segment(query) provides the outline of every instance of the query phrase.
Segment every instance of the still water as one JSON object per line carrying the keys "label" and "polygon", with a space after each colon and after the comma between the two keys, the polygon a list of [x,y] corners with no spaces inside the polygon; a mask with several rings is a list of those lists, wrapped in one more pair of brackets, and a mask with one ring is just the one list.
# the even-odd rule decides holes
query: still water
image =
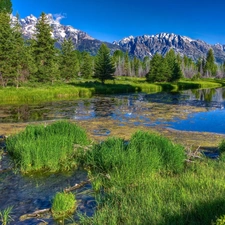
{"label": "still water", "polygon": [[175,129],[189,131],[212,132],[225,134],[225,122],[224,118],[225,112],[224,108],[225,104],[225,88],[215,89],[191,90],[180,92],[164,92],[152,94],[139,93],[139,94],[120,95],[108,96],[97,96],[90,99],[85,99],[70,101],[52,102],[35,105],[24,105],[14,106],[10,105],[0,107],[0,123],[21,122],[41,121],[61,119],[84,120],[88,120],[97,119],[102,117],[115,120],[116,123],[120,126],[126,126],[126,124],[152,126],[161,125]]}

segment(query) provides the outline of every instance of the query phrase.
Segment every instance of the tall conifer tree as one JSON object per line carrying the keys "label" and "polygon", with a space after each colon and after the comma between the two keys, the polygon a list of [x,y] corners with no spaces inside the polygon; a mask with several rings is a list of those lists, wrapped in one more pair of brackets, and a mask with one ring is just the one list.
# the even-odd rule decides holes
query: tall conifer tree
{"label": "tall conifer tree", "polygon": [[34,54],[37,67],[37,71],[36,76],[37,81],[42,82],[51,81],[53,84],[53,82],[58,76],[58,72],[57,53],[56,49],[54,45],[56,41],[52,38],[51,34],[52,30],[49,24],[48,23],[47,18],[45,13],[42,13],[36,26],[36,37],[34,45]]}
{"label": "tall conifer tree", "polygon": [[101,80],[102,84],[104,84],[105,80],[113,80],[114,78],[113,74],[115,71],[115,69],[112,58],[110,55],[110,51],[108,47],[104,44],[102,44],[96,56],[95,62],[94,75],[93,77],[98,79]]}
{"label": "tall conifer tree", "polygon": [[67,40],[65,38],[61,46],[60,72],[62,78],[66,80],[69,80],[78,76],[79,68],[79,63],[77,55],[74,49],[74,47],[73,43],[71,39]]}
{"label": "tall conifer tree", "polygon": [[12,4],[11,0],[0,0],[0,12],[2,12],[10,14],[12,13]]}
{"label": "tall conifer tree", "polygon": [[14,70],[12,65],[13,57],[14,46],[13,45],[13,31],[10,25],[10,18],[9,14],[4,12],[0,12],[0,82],[3,87],[7,86],[8,83],[11,82],[12,78],[13,70]]}

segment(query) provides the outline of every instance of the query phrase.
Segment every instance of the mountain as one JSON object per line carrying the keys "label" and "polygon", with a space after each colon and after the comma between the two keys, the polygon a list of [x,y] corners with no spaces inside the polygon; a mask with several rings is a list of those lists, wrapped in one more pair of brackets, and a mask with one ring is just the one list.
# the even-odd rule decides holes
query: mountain
{"label": "mountain", "polygon": [[[200,57],[206,57],[207,52],[211,47],[214,51],[214,54],[217,62],[220,63],[225,61],[225,45],[218,44],[214,45],[207,44],[206,42],[199,40],[195,40],[185,36],[178,35],[171,33],[162,33],[155,35],[145,35],[136,37],[130,36],[118,41],[112,43],[104,42],[111,50],[113,52],[118,49],[124,51],[128,51],[129,55],[138,57],[142,59],[146,56],[152,57],[155,53],[159,53],[165,55],[171,48],[182,55],[186,55],[192,59],[196,60]],[[92,37],[86,33],[80,30],[76,29],[71,26],[62,25],[59,20],[53,18],[53,14],[47,14],[47,21],[51,26],[53,31],[51,36],[56,39],[58,48],[65,38],[71,38],[74,44],[76,49],[82,51],[87,51],[94,55],[96,54],[100,46],[103,42]],[[34,37],[35,31],[35,26],[38,20],[35,16],[31,15],[19,21],[22,27],[22,32],[25,38],[29,39]],[[15,17],[11,17],[12,20],[15,20]]]}
{"label": "mountain", "polygon": [[133,55],[140,58],[144,58],[146,56],[151,56],[157,53],[164,55],[172,48],[176,52],[182,55],[186,55],[196,61],[199,57],[206,57],[208,51],[211,47],[214,51],[214,55],[217,62],[220,63],[225,61],[225,45],[215,44],[217,45],[210,45],[203,41],[199,40],[195,40],[185,36],[178,35],[171,33],[162,33],[155,35],[145,35],[136,37],[130,36],[118,41],[112,43],[121,47],[128,52]]}
{"label": "mountain", "polygon": [[[52,14],[46,14],[47,20],[50,25],[51,25],[52,29],[52,37],[56,39],[57,39],[56,47],[57,46],[58,48],[63,41],[65,37],[66,39],[71,38],[73,42],[76,49],[80,51],[87,51],[94,55],[96,54],[100,46],[103,42],[92,37],[86,33],[80,30],[76,29],[71,26],[62,25],[59,20],[55,19],[54,19]],[[22,29],[23,36],[27,39],[34,37],[36,31],[35,27],[39,18],[34,17],[36,16],[31,15],[19,20],[21,25]],[[111,43],[104,42],[112,51],[112,52],[118,49],[122,48],[118,46]],[[11,20],[13,21],[16,19],[12,15]]]}

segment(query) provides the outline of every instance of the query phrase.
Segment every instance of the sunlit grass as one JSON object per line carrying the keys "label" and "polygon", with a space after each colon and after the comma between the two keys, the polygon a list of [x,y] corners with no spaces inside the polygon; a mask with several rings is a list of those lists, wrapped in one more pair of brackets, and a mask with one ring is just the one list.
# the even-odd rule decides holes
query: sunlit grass
{"label": "sunlit grass", "polygon": [[98,199],[98,207],[93,218],[81,217],[82,224],[110,224],[114,225],[131,224],[151,224],[155,225],[186,224],[186,225],[193,224],[210,224],[225,213],[225,198],[224,200],[225,188],[224,182],[225,176],[225,164],[221,161],[210,160],[203,157],[201,160],[197,160],[191,163],[185,161],[184,148],[159,135],[142,132],[137,132],[132,137],[129,143],[117,138],[111,138],[97,146],[91,151],[87,153],[85,164],[89,170],[89,175],[93,180],[92,184],[96,192],[96,199]]}

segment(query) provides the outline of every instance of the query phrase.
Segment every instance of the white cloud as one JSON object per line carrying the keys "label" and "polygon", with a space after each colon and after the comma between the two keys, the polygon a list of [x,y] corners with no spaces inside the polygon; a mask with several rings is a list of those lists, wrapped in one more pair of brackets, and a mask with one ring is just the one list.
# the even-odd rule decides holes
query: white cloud
{"label": "white cloud", "polygon": [[64,13],[59,13],[57,14],[53,14],[53,18],[58,22],[60,22],[62,19],[66,18],[66,14]]}

